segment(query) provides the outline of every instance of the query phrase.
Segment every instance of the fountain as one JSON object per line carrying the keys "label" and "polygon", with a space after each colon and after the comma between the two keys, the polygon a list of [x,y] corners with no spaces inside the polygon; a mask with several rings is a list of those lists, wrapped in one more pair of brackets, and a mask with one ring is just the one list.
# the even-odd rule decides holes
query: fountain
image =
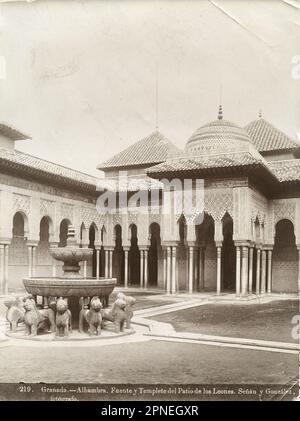
{"label": "fountain", "polygon": [[[75,238],[75,231],[73,226],[69,226],[68,230],[66,247],[49,248],[52,257],[63,262],[63,275],[59,277],[32,277],[23,279],[25,289],[30,295],[14,300],[9,300],[5,303],[8,308],[7,317],[10,327],[8,334],[18,338],[31,337],[41,339],[47,336],[46,340],[62,336],[68,338],[71,333],[73,339],[80,339],[83,334],[93,336],[101,335],[103,327],[105,337],[135,333],[130,326],[130,321],[133,315],[132,309],[135,299],[119,293],[114,303],[108,308],[110,294],[112,293],[116,284],[116,278],[87,278],[80,275],[80,262],[85,261],[92,257],[93,249],[78,247]],[[41,330],[44,335],[37,336]],[[42,296],[42,304],[38,303]],[[19,322],[22,326],[18,327]]]}
{"label": "fountain", "polygon": [[89,248],[81,248],[77,246],[74,227],[70,225],[68,229],[67,238],[67,243],[66,247],[60,247],[50,248],[50,254],[57,260],[63,261],[63,275],[60,277],[33,277],[22,279],[27,292],[35,297],[42,296],[44,308],[48,308],[49,297],[62,297],[66,298],[70,301],[76,299],[78,304],[80,298],[86,298],[96,296],[100,298],[104,307],[108,307],[108,302],[109,296],[112,292],[116,284],[116,278],[84,278],[79,273],[80,267],[78,262],[85,261],[92,257],[93,250]]}

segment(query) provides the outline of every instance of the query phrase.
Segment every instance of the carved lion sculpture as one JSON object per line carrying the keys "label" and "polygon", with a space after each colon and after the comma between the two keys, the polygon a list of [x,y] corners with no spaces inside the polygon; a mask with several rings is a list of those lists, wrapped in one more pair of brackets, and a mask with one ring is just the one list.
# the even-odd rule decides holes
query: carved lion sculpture
{"label": "carved lion sculpture", "polygon": [[68,304],[66,300],[61,297],[57,300],[56,305],[56,336],[68,336],[69,332],[72,332],[72,317],[71,312],[68,308]]}
{"label": "carved lion sculpture", "polygon": [[125,301],[126,303],[125,311],[126,317],[126,328],[129,329],[130,329],[131,325],[131,320],[133,316],[133,310],[132,308],[135,303],[136,303],[136,299],[134,297],[130,296],[125,296],[125,294],[121,293],[120,292],[117,296],[117,299],[120,299]]}
{"label": "carved lion sculpture", "polygon": [[37,309],[35,301],[33,298],[28,297],[24,299],[24,307],[25,311],[24,320],[26,328],[26,333],[31,336],[36,336],[39,329],[43,328],[48,325],[50,333],[55,331],[55,315],[53,309],[50,308],[46,309]]}
{"label": "carved lion sculpture", "polygon": [[7,307],[6,318],[10,325],[10,331],[15,332],[17,328],[19,323],[24,321],[24,317],[25,311],[23,304],[23,299],[19,297],[15,298],[13,298],[4,302],[5,306]]}
{"label": "carved lion sculpture", "polygon": [[125,300],[118,298],[113,304],[111,309],[106,309],[102,310],[102,321],[107,320],[113,322],[115,326],[115,329],[116,333],[122,332],[124,330],[124,326],[126,319],[126,314],[125,312],[126,304]]}
{"label": "carved lion sculpture", "polygon": [[88,322],[89,328],[89,334],[92,335],[100,335],[101,333],[102,317],[101,308],[102,310],[102,304],[99,298],[94,296],[91,300],[90,305],[90,310],[82,308],[79,315],[79,332],[84,332],[84,321]]}

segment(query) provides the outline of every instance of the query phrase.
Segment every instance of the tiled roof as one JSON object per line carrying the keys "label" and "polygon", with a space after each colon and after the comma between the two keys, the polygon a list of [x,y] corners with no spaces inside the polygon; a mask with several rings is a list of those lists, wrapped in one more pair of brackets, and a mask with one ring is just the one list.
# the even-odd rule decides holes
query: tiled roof
{"label": "tiled roof", "polygon": [[269,167],[276,176],[280,182],[293,181],[300,181],[300,161],[299,159],[296,159],[292,160],[287,160],[268,162]]}
{"label": "tiled roof", "polygon": [[30,136],[26,135],[27,134],[22,133],[16,129],[4,123],[0,123],[0,134],[4,135],[4,136],[9,138],[15,141],[20,140],[31,139]]}
{"label": "tiled roof", "polygon": [[88,185],[94,187],[96,186],[97,178],[81,172],[47,161],[19,151],[15,150],[0,149],[0,166],[14,169],[23,170],[29,173],[47,177],[70,184]]}
{"label": "tiled roof", "polygon": [[182,152],[163,135],[159,132],[155,131],[148,136],[135,143],[103,163],[98,165],[97,168],[101,170],[112,168],[120,168],[148,164],[155,164],[163,162],[170,156],[177,155]]}
{"label": "tiled roof", "polygon": [[150,168],[146,171],[150,176],[154,174],[160,174],[181,171],[206,170],[216,168],[242,167],[256,165],[262,165],[266,167],[265,161],[263,159],[259,159],[248,152],[243,152],[241,153],[224,154],[205,156],[198,156],[194,158],[190,157],[184,157],[172,160],[170,160]]}
{"label": "tiled roof", "polygon": [[276,128],[271,124],[262,118],[260,118],[249,123],[245,128],[249,135],[253,143],[257,150],[261,152],[281,150],[294,150],[300,147],[300,145],[293,140],[288,137],[287,135]]}

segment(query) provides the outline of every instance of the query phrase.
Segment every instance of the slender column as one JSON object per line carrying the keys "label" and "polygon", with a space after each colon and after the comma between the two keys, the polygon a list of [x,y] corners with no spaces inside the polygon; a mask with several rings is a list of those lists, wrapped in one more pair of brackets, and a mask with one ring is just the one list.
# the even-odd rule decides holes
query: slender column
{"label": "slender column", "polygon": [[124,287],[127,288],[128,288],[128,249],[125,249],[124,252]]}
{"label": "slender column", "polygon": [[9,257],[9,245],[5,245],[4,252],[4,294],[7,294],[8,292],[8,275]]}
{"label": "slender column", "polygon": [[166,290],[168,294],[171,292],[171,247],[167,247],[167,265],[166,282]]}
{"label": "slender column", "polygon": [[32,277],[32,246],[28,246],[28,276],[31,277]]}
{"label": "slender column", "polygon": [[52,256],[52,276],[55,277],[56,275],[56,261]]}
{"label": "slender column", "polygon": [[190,294],[193,293],[194,271],[194,247],[190,246],[189,249],[189,270],[188,287],[188,291]]}
{"label": "slender column", "polygon": [[108,257],[108,250],[105,250],[105,276],[107,279],[109,275],[108,264],[109,264],[108,259],[109,255]]}
{"label": "slender column", "polygon": [[266,291],[266,250],[262,250],[261,255],[261,262],[262,260],[261,266],[262,264],[261,271],[261,294],[264,294]]}
{"label": "slender column", "polygon": [[249,255],[248,246],[243,246],[242,249],[242,294],[243,296],[247,295],[248,285],[248,273]]}
{"label": "slender column", "polygon": [[166,289],[166,285],[167,273],[166,274],[167,268],[167,250],[165,249],[163,249],[163,277],[164,289]]}
{"label": "slender column", "polygon": [[199,259],[200,271],[200,290],[203,290],[205,287],[204,271],[205,259],[205,248],[201,246],[199,255],[200,261]]}
{"label": "slender column", "polygon": [[217,294],[220,294],[221,290],[221,279],[222,255],[222,248],[221,246],[217,246]]}
{"label": "slender column", "polygon": [[143,250],[140,250],[140,287],[143,288],[144,282],[144,252]]}
{"label": "slender column", "polygon": [[172,294],[176,293],[176,246],[173,246],[172,249],[172,269],[171,286],[171,292]]}
{"label": "slender column", "polygon": [[249,252],[249,293],[252,294],[253,284],[253,253],[254,251],[253,247],[250,247]]}
{"label": "slender column", "polygon": [[43,298],[43,307],[44,309],[48,309],[49,307],[49,298],[45,296]]}
{"label": "slender column", "polygon": [[109,277],[112,278],[113,261],[113,250],[110,250],[109,253]]}
{"label": "slender column", "polygon": [[5,249],[5,245],[1,244],[0,247],[0,294],[4,294],[5,286],[4,282],[5,274],[5,257],[4,253]]}
{"label": "slender column", "polygon": [[147,288],[148,286],[148,250],[144,250],[144,287]]}
{"label": "slender column", "polygon": [[271,293],[272,287],[272,250],[268,250],[268,271],[267,288],[267,292],[270,293]]}
{"label": "slender column", "polygon": [[36,275],[36,251],[37,247],[36,246],[32,246],[32,276],[35,277]]}
{"label": "slender column", "polygon": [[84,261],[83,264],[83,277],[86,278],[87,276],[87,261]]}
{"label": "slender column", "polygon": [[236,246],[236,295],[239,296],[240,296],[241,290],[241,250],[240,246]]}
{"label": "slender column", "polygon": [[260,293],[260,284],[261,266],[261,249],[259,248],[257,248],[257,256],[256,273],[256,295],[259,295]]}
{"label": "slender column", "polygon": [[99,279],[100,265],[100,249],[96,249],[96,278]]}

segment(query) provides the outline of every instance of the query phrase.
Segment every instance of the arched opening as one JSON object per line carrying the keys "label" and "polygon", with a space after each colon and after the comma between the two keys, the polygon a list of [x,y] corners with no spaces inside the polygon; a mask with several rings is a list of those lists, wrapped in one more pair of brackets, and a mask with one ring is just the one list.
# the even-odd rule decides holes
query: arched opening
{"label": "arched opening", "polygon": [[42,267],[45,267],[46,272],[50,265],[51,267],[52,260],[51,256],[49,252],[50,242],[50,233],[52,230],[52,221],[48,216],[44,216],[40,221],[39,242],[37,248],[37,263],[40,267],[39,269],[39,273],[44,272]]}
{"label": "arched opening", "polygon": [[10,282],[10,287],[18,289],[22,287],[22,278],[28,275],[28,258],[27,241],[26,236],[28,223],[26,215],[21,212],[17,212],[13,217],[12,240],[9,248]]}
{"label": "arched opening", "polygon": [[236,286],[235,283],[236,270],[235,247],[233,239],[233,220],[231,216],[226,212],[222,220],[223,228],[223,236],[222,259],[222,289],[225,291],[235,291]]}
{"label": "arched opening", "polygon": [[89,242],[89,232],[86,227],[83,221],[80,227],[80,247],[87,247]]}
{"label": "arched opening", "polygon": [[129,260],[129,281],[131,285],[135,285],[140,283],[140,259],[138,243],[137,231],[137,227],[134,223],[129,227],[130,233],[130,239]]}
{"label": "arched opening", "polygon": [[89,229],[89,243],[88,247],[92,249],[93,249],[92,264],[92,276],[95,277],[97,276],[96,269],[96,253],[95,246],[96,232],[96,228],[94,224],[92,224]]}
{"label": "arched opening", "polygon": [[160,231],[160,227],[158,223],[152,223],[149,228],[150,234],[150,244],[148,256],[148,282],[149,286],[158,286],[159,268],[159,263],[161,252],[161,244]]}
{"label": "arched opening", "polygon": [[276,224],[275,231],[275,241],[273,253],[272,291],[276,292],[295,293],[298,289],[297,283],[298,273],[298,251],[296,246],[296,242],[293,223],[287,219],[283,219]]}
{"label": "arched opening", "polygon": [[67,236],[68,228],[71,223],[68,219],[63,219],[60,224],[59,244],[59,247],[65,247],[67,243]]}
{"label": "arched opening", "polygon": [[119,285],[123,285],[124,283],[124,253],[122,245],[122,228],[119,224],[117,225],[116,225],[114,230],[115,238],[115,245],[113,253],[113,265],[112,276],[116,278],[117,278],[117,284]]}

